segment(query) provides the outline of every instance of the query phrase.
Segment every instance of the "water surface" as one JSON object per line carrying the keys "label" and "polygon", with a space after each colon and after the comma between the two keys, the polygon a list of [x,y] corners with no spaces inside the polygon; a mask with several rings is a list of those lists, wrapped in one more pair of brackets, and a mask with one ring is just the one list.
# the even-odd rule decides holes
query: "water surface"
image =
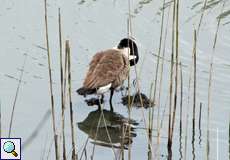
{"label": "water surface", "polygon": [[[53,145],[51,119],[41,121],[50,108],[46,47],[45,42],[44,1],[14,0],[1,0],[0,5],[1,36],[0,41],[2,45],[0,49],[0,93],[2,120],[2,137],[6,137],[8,133],[10,115],[21,70],[26,55],[25,69],[22,83],[16,105],[12,136],[21,137],[24,144],[40,123],[44,122],[36,136],[23,150],[23,159],[39,159],[43,157],[54,160],[54,150],[48,153],[49,148]],[[177,110],[172,155],[173,159],[183,159],[185,148],[186,113],[189,113],[187,152],[187,159],[205,159],[206,155],[207,131],[207,117],[208,83],[210,56],[213,52],[212,47],[217,25],[218,18],[222,18],[219,30],[217,44],[215,52],[213,82],[210,118],[210,159],[216,159],[227,160],[229,156],[229,140],[230,102],[230,87],[229,83],[230,73],[230,58],[229,53],[230,47],[229,0],[225,3],[224,12],[220,15],[223,1],[212,0],[208,2],[208,6],[205,12],[198,40],[197,51],[197,91],[196,126],[194,131],[192,127],[192,104],[187,102],[190,67],[192,60],[193,30],[197,27],[204,2],[195,0],[185,0],[180,2],[179,41],[179,51],[182,64],[184,88],[182,129],[180,133],[179,120],[179,109]],[[75,90],[81,86],[90,59],[97,51],[116,46],[120,39],[127,36],[128,3],[122,0],[109,1],[105,0],[86,0],[82,1],[78,0],[63,1],[55,0],[48,0],[49,31],[52,59],[52,71],[54,87],[55,108],[58,119],[58,130],[60,134],[61,123],[60,118],[61,112],[59,62],[58,19],[58,10],[60,6],[62,15],[63,39],[70,39],[72,58],[72,66],[73,100],[77,146],[79,155],[83,153],[83,147],[88,139],[86,150],[89,158],[93,151],[94,141],[86,129],[80,124],[89,116],[96,112],[97,107],[90,107],[84,102],[84,98],[77,95]],[[137,66],[138,71],[142,70],[140,76],[141,92],[149,96],[151,83],[154,77],[157,58],[156,55],[158,50],[160,31],[160,24],[162,8],[162,2],[151,0],[140,1],[136,0],[131,3],[133,35],[136,39],[139,46],[140,62]],[[154,158],[167,159],[168,92],[169,86],[169,80],[171,45],[171,16],[166,44],[165,60],[162,87],[161,102],[156,102],[154,119],[153,142]],[[131,118],[135,123],[131,146],[131,160],[147,159],[148,145],[144,119],[148,119],[148,109],[132,108]],[[120,148],[114,146],[114,151],[107,145],[97,145],[94,152],[94,159],[100,159],[105,160],[114,158],[114,152],[119,154]],[[122,103],[122,92],[116,92],[113,102],[116,113],[107,115],[112,117],[119,114],[121,119],[128,118],[128,109]],[[162,121],[161,137],[159,147],[157,147],[156,130],[157,112],[158,108]],[[69,110],[66,114],[66,140],[68,153],[70,153],[70,147]],[[167,18],[167,11],[172,3],[169,0],[165,7],[165,25]],[[120,130],[115,130],[112,135],[116,144],[120,139],[115,137]],[[104,109],[109,110],[108,93],[105,100]],[[202,102],[201,120],[200,125],[198,121],[200,106]],[[135,71],[131,69],[131,81],[135,80]],[[126,160],[129,152],[124,150],[124,155]],[[132,94],[136,92],[133,85],[131,85]],[[108,142],[102,129],[101,134]],[[71,154],[67,154],[70,160]]]}

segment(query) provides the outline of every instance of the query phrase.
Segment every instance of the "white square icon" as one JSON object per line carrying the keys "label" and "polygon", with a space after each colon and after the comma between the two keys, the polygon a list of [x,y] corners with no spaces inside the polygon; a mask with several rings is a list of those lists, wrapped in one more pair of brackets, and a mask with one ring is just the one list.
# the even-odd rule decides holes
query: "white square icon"
{"label": "white square icon", "polygon": [[1,138],[0,144],[1,146],[1,151],[0,160],[21,160],[21,138]]}

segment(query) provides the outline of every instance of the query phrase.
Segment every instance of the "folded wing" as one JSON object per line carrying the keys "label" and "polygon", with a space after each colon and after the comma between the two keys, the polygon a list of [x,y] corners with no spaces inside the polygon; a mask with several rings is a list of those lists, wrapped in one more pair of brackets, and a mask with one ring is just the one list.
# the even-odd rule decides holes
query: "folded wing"
{"label": "folded wing", "polygon": [[108,85],[109,84],[114,82],[119,76],[123,71],[126,66],[126,62],[123,55],[119,53],[118,54],[119,50],[111,49],[112,50],[108,50],[101,52],[97,53],[93,58],[90,64],[88,72],[84,81],[84,82],[83,86],[86,88],[93,89]]}

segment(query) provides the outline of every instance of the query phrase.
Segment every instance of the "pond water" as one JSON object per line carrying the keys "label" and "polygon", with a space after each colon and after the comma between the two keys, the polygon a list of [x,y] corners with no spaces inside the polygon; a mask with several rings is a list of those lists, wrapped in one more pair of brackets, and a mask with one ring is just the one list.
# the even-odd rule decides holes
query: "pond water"
{"label": "pond water", "polygon": [[[122,98],[125,93],[120,91],[116,92],[113,99],[115,113],[108,112],[109,108],[109,94],[106,94],[104,106],[104,114],[107,126],[114,125],[114,128],[110,127],[108,131],[114,143],[113,150],[108,142],[107,131],[102,122],[102,128],[98,133],[98,142],[93,140],[96,131],[90,128],[95,127],[99,114],[96,106],[89,106],[84,102],[85,98],[80,96],[75,92],[82,84],[91,57],[98,51],[116,46],[119,41],[127,35],[128,1],[120,0],[71,0],[67,1],[55,0],[48,0],[48,19],[52,67],[55,107],[59,135],[61,131],[61,112],[59,60],[58,17],[58,8],[61,7],[63,40],[70,40],[72,59],[72,95],[74,110],[75,132],[79,157],[83,154],[83,159],[90,159],[95,145],[94,158],[102,160],[113,159],[120,151],[118,144],[120,140],[121,126],[128,123],[128,108],[122,104]],[[45,35],[44,10],[44,2],[27,0],[0,0],[0,7],[0,41],[1,45],[0,52],[0,80],[1,126],[1,137],[7,137],[9,128],[10,118],[12,108],[23,64],[25,62],[22,81],[16,103],[11,137],[22,137],[23,149],[22,154],[24,159],[55,159],[54,154],[51,117],[49,113],[50,108],[49,83]],[[217,26],[217,16],[222,18],[220,24],[214,58],[210,118],[210,159],[218,159],[225,160],[229,159],[230,87],[229,83],[230,75],[230,20],[229,11],[230,1],[226,1],[222,14],[220,15],[224,0],[210,0],[204,15],[197,43],[197,95],[195,133],[192,128],[192,97],[188,106],[190,66],[192,62],[193,34],[194,29],[198,27],[203,1],[197,0],[184,0],[180,3],[179,18],[179,48],[180,60],[183,65],[182,69],[183,77],[183,102],[182,131],[180,135],[179,118],[179,107],[177,108],[172,150],[172,159],[185,159],[184,155],[185,151],[186,119],[188,112],[187,148],[186,159],[205,159],[207,154],[207,129],[208,97],[208,86],[210,59],[213,52],[212,48]],[[140,91],[149,97],[152,82],[155,76],[155,72],[159,42],[162,2],[154,0],[132,0],[131,4],[132,22],[132,33],[138,43],[140,58],[137,69],[140,74]],[[168,34],[165,46],[165,58],[162,85],[161,100],[155,102],[155,107],[153,137],[153,159],[167,159],[168,155],[167,147],[169,106],[168,101],[170,70],[172,12],[171,8],[168,26]],[[145,120],[148,120],[148,109],[136,108],[134,107],[131,112],[132,125],[131,138],[125,141],[127,146],[131,141],[131,160],[148,159],[148,143]],[[71,136],[69,118],[69,110],[66,109],[66,139],[68,159],[71,159]],[[159,117],[162,121],[162,125],[159,145],[157,145],[157,116],[159,108]],[[167,1],[165,8],[165,26],[167,20],[168,10],[173,3]],[[131,82],[135,79],[135,70],[131,67]],[[200,127],[198,119],[200,108],[200,102],[202,104]],[[35,129],[39,128],[33,138],[28,140]],[[135,87],[132,82],[131,87],[131,94],[135,93]],[[124,150],[125,159],[128,159],[128,150]],[[84,153],[83,148],[87,141],[86,150]]]}

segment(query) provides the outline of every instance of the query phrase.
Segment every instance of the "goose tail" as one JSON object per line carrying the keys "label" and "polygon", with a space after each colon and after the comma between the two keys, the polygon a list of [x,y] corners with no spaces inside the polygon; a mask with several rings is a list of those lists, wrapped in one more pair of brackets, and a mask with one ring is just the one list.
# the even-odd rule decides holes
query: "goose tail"
{"label": "goose tail", "polygon": [[96,92],[96,89],[90,89],[83,87],[80,88],[75,91],[80,95],[84,95],[84,96],[88,95],[93,94]]}

